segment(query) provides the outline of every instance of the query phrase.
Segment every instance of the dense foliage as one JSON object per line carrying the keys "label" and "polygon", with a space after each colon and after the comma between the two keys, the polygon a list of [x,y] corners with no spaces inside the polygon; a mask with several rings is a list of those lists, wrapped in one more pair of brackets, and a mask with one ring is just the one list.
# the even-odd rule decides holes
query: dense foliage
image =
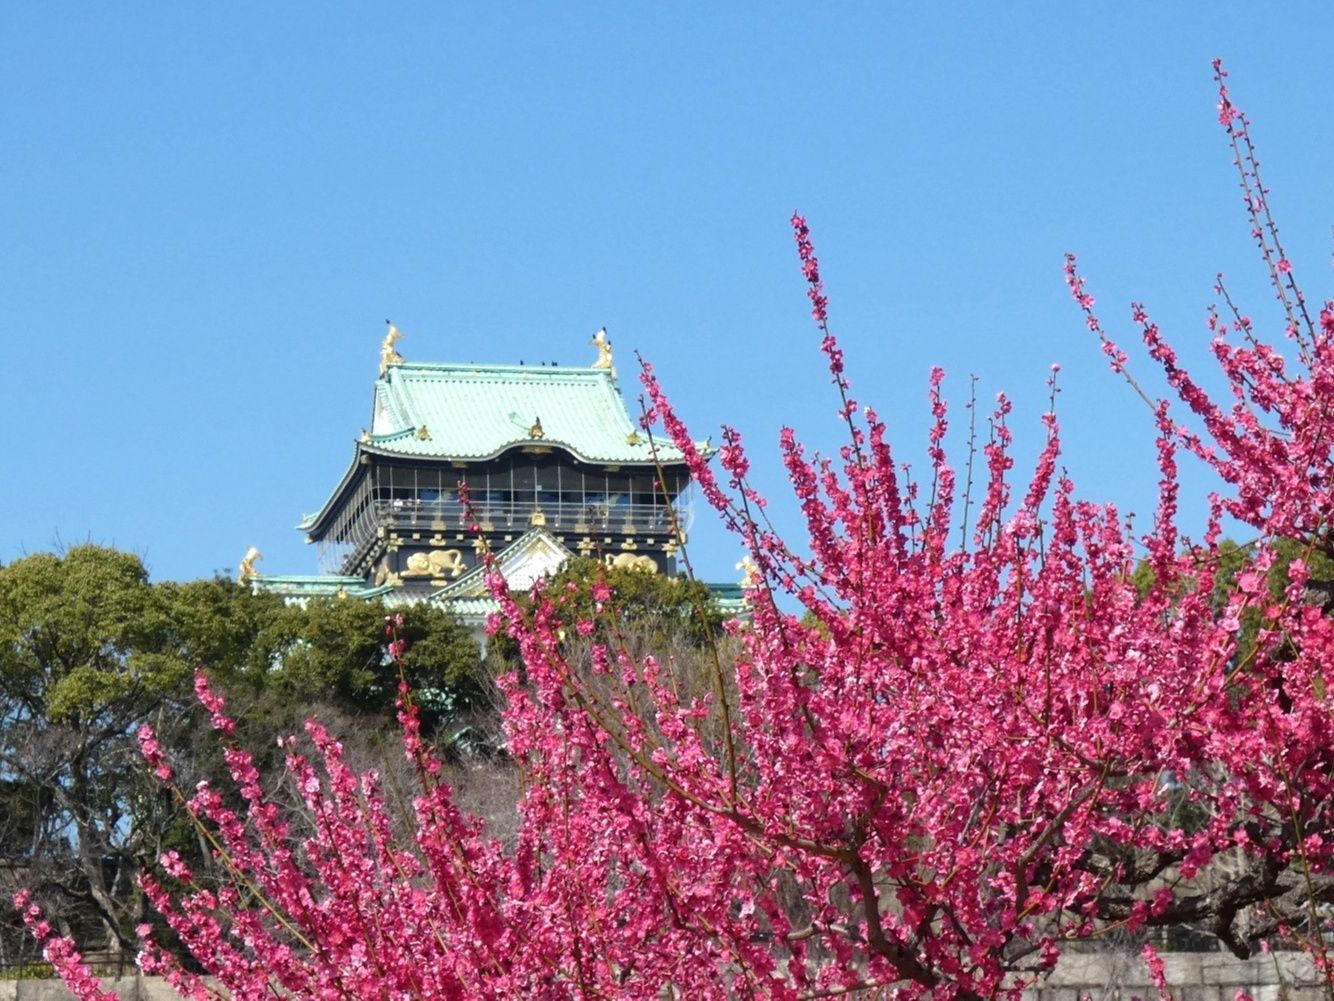
{"label": "dense foliage", "polygon": [[[696,648],[712,643],[721,635],[724,618],[708,585],[685,576],[667,576],[631,568],[608,566],[592,558],[572,558],[533,595],[514,594],[515,608],[528,615],[550,594],[559,594],[569,627],[566,640],[630,641],[653,650]],[[516,669],[523,670],[517,643],[503,631],[494,637],[493,646],[498,655],[511,661]],[[409,639],[408,656],[413,654]]]}
{"label": "dense foliage", "polygon": [[[143,563],[133,554],[82,544],[58,555],[42,552],[0,567],[0,863],[38,891],[58,919],[90,939],[135,949],[134,927],[145,915],[136,881],[139,868],[167,847],[199,851],[182,813],[146,776],[133,738],[138,725],[152,721],[192,777],[226,774],[212,743],[197,740],[199,713],[190,687],[194,670],[204,666],[243,706],[246,737],[262,747],[300,724],[314,709],[382,731],[391,725],[398,669],[389,663],[381,630],[385,609],[381,604],[324,599],[299,608],[224,579],[150,584]],[[425,606],[407,611],[403,630],[415,646],[402,667],[417,689],[432,695],[433,722],[469,705],[482,687],[477,643],[437,607]],[[15,961],[23,953],[6,939],[0,961]]]}

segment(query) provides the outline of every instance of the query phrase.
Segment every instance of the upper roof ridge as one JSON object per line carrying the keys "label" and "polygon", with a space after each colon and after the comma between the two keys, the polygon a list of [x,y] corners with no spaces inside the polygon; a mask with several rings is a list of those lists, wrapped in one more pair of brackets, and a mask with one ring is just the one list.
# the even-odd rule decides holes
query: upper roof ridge
{"label": "upper roof ridge", "polygon": [[604,377],[614,380],[612,370],[595,366],[564,365],[556,363],[546,363],[528,364],[522,361],[515,363],[502,363],[406,361],[390,366],[380,381],[392,381],[395,373],[402,374],[416,370],[450,372],[495,372],[537,374],[550,374],[567,373],[590,377]]}

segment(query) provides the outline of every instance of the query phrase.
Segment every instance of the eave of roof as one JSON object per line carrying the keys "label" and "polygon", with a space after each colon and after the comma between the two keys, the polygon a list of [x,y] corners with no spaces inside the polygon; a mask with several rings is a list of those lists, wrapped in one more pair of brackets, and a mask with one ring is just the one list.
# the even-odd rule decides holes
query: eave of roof
{"label": "eave of roof", "polygon": [[368,586],[363,578],[353,576],[331,575],[272,575],[264,574],[251,579],[250,584],[258,590],[277,593],[285,597],[301,598],[325,596],[335,596],[341,593],[346,597],[367,600],[382,596],[393,590],[392,585]]}
{"label": "eave of roof", "polygon": [[484,625],[491,614],[500,613],[500,603],[492,597],[457,598],[444,598],[432,597],[430,601],[441,606],[458,620],[466,625]]}
{"label": "eave of roof", "polygon": [[[391,436],[370,436],[359,443],[362,452],[392,458],[410,458],[416,461],[479,463],[493,460],[513,450],[558,450],[566,452],[575,460],[593,465],[634,466],[656,468],[659,464],[669,469],[685,465],[685,460],[670,442],[655,436],[652,449],[645,440],[644,454],[634,458],[626,457],[612,459],[593,457],[580,453],[571,443],[545,435],[541,438],[524,438],[507,442],[487,454],[469,455],[434,453],[392,447],[407,438],[416,438],[411,430]],[[700,451],[707,456],[713,452],[700,445]],[[671,459],[661,455],[665,448],[670,451]],[[655,447],[659,454],[658,459],[653,458]]]}
{"label": "eave of roof", "polygon": [[315,513],[305,515],[296,527],[300,530],[308,533],[314,531],[333,508],[337,499],[346,489],[355,477],[361,462],[361,446],[359,442],[354,448],[353,458],[346,472],[321,506]]}

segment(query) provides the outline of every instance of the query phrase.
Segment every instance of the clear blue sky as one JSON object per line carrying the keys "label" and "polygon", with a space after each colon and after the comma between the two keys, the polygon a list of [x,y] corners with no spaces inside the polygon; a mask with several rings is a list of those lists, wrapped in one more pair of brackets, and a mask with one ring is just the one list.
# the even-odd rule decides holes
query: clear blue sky
{"label": "clear blue sky", "polygon": [[[1085,495],[1148,513],[1155,476],[1148,412],[1106,370],[1062,284],[1061,253],[1079,251],[1097,297],[1122,332],[1129,299],[1142,297],[1193,357],[1205,343],[1202,318],[1216,270],[1231,274],[1257,316],[1270,319],[1216,114],[1209,59],[1227,59],[1237,99],[1252,115],[1291,252],[1313,295],[1328,296],[1333,185],[1332,3],[1127,4],[227,4],[7,4],[0,8],[0,392],[9,426],[0,491],[0,560],[89,539],[141,552],[157,578],[190,578],[233,566],[249,544],[261,547],[268,572],[312,572],[315,553],[291,526],[335,485],[367,416],[384,318],[395,319],[409,359],[587,363],[592,331],[608,326],[629,388],[634,347],[652,360],[700,437],[728,420],[747,434],[761,486],[785,494],[774,441],[784,421],[827,448],[837,430],[786,222],[795,207],[810,218],[857,393],[891,418],[904,456],[920,456],[927,369],[943,364],[956,404],[976,371],[985,399],[1002,387],[1013,393],[1022,455],[1033,452],[1049,363],[1062,361],[1068,465]],[[694,550],[706,577],[732,581],[738,552],[701,513]]]}

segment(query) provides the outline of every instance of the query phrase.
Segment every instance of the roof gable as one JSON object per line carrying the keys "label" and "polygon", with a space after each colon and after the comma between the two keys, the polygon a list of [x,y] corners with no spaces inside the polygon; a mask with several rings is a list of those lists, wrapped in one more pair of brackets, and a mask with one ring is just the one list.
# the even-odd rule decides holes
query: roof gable
{"label": "roof gable", "polygon": [[[527,591],[540,579],[555,573],[572,557],[573,553],[543,528],[532,528],[496,555],[495,566],[511,590]],[[487,571],[485,564],[480,564],[432,595],[433,599],[473,598],[490,595],[485,579]]]}

